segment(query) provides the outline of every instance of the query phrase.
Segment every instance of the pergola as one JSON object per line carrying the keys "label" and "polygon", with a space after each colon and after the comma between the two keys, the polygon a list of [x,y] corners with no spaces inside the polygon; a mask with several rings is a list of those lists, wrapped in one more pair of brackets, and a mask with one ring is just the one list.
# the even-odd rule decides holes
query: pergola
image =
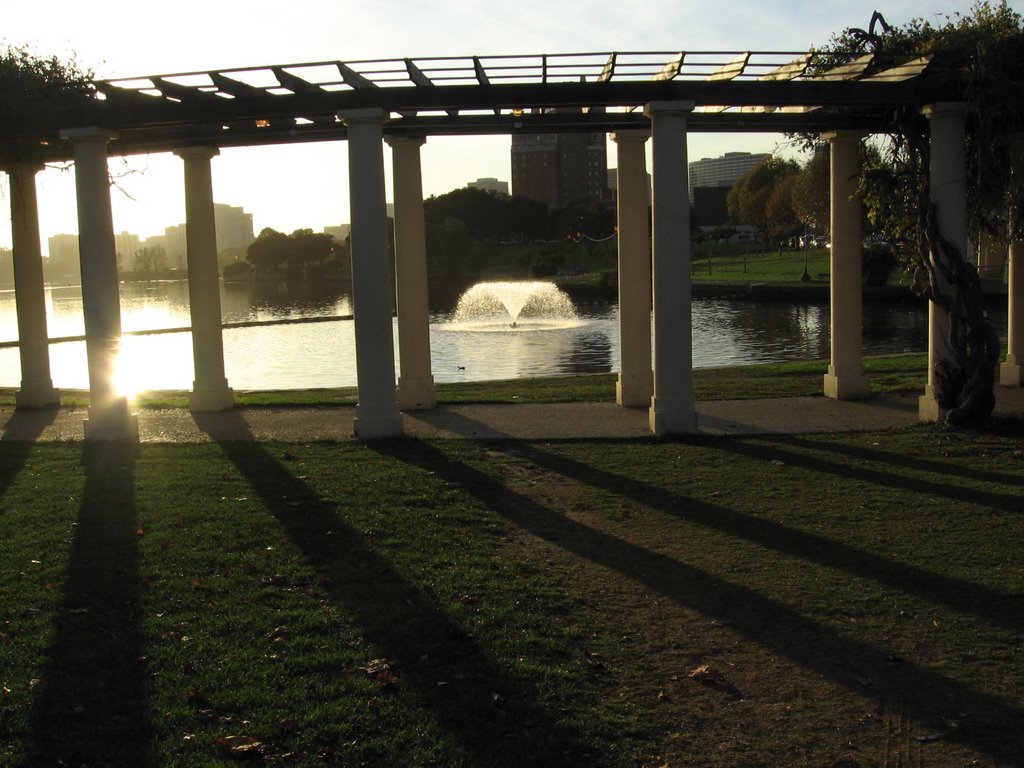
{"label": "pergola", "polygon": [[[0,165],[10,176],[22,381],[17,403],[37,407],[58,402],[50,378],[34,175],[44,162],[73,160],[75,168],[91,405],[85,431],[87,440],[132,437],[136,428],[128,403],[114,393],[110,374],[120,335],[120,315],[107,156],[172,151],[184,160],[188,265],[195,377],[190,406],[195,412],[232,408],[233,395],[224,374],[210,159],[223,147],[343,140],[348,141],[353,289],[359,397],[354,428],[363,439],[402,433],[401,409],[432,408],[436,401],[430,365],[420,148],[429,136],[608,131],[617,145],[621,366],[616,394],[620,406],[649,406],[651,431],[656,434],[697,432],[692,386],[690,256],[686,137],[688,132],[794,132],[816,134],[831,143],[831,362],[823,384],[826,396],[844,399],[868,396],[861,356],[860,204],[855,196],[863,136],[892,130],[894,117],[927,121],[932,143],[932,187],[943,236],[966,253],[968,249],[963,106],[955,72],[928,56],[882,65],[872,53],[842,56],[812,52],[636,52],[416,58],[319,62],[192,72],[94,82],[95,97],[73,107],[19,115],[0,126]],[[400,378],[396,383],[383,164],[385,141],[392,147]],[[1020,269],[1011,257],[1010,349],[1002,381],[1021,385]],[[921,419],[941,417],[934,393],[934,362],[942,353],[944,319],[931,308],[928,387],[921,399]],[[653,207],[648,221],[645,142],[652,144]]]}

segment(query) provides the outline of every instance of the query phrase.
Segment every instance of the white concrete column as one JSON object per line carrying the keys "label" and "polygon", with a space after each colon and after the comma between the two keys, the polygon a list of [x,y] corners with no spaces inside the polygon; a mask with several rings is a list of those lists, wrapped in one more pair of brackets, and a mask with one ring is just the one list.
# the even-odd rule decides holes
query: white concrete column
{"label": "white concrete column", "polygon": [[830,314],[830,340],[831,358],[829,368],[824,378],[824,392],[827,397],[842,400],[867,398],[869,394],[869,381],[863,370],[862,349],[862,249],[861,202],[856,192],[861,171],[860,148],[863,133],[843,130],[827,133],[822,136],[830,144],[830,229],[831,233],[830,278],[831,303]]}
{"label": "white concrete column", "polygon": [[339,116],[347,126],[349,167],[354,330],[356,347],[358,400],[354,422],[355,435],[368,439],[400,435],[404,430],[396,395],[391,290],[383,161],[382,127],[386,118],[383,110],[371,108],[339,112]]}
{"label": "white concrete column", "polygon": [[620,368],[616,389],[616,403],[621,406],[648,406],[653,394],[651,334],[652,289],[651,284],[651,246],[645,144],[651,134],[649,130],[626,130],[614,133],[610,136],[617,146],[618,297],[620,348]]}
{"label": "white concrete column", "polygon": [[192,340],[195,378],[189,400],[190,410],[194,412],[212,412],[225,410],[234,407],[233,392],[225,378],[220,294],[211,159],[220,153],[218,149],[206,147],[191,147],[174,152],[184,160],[186,223],[186,243]]}
{"label": "white concrete column", "polygon": [[75,170],[83,305],[90,390],[90,406],[84,426],[86,440],[107,440],[138,439],[137,419],[129,410],[127,399],[117,394],[113,382],[113,375],[120,344],[121,328],[119,290],[110,195],[110,184],[107,163],[107,142],[117,135],[102,128],[83,128],[61,131],[61,137],[72,141]]}
{"label": "white concrete column", "polygon": [[432,409],[436,404],[436,390],[431,368],[425,230],[420,153],[420,147],[426,142],[424,137],[390,137],[386,139],[392,150],[394,195],[394,210],[396,301],[400,373],[397,392],[399,407],[404,410]]}
{"label": "white concrete column", "polygon": [[[1024,241],[1014,238],[1010,241],[1008,261],[1008,324],[1006,361],[1000,366],[1000,384],[1019,387],[1024,385]],[[1024,134],[1018,134],[1013,137],[1011,166],[1014,176],[1020,178],[1024,173]],[[1011,220],[1010,225],[1011,233],[1019,222]]]}
{"label": "white concrete column", "polygon": [[[930,176],[931,198],[937,209],[938,227],[943,238],[956,247],[965,258],[969,253],[965,143],[965,104],[958,102],[941,102],[926,107],[921,111],[930,121]],[[929,300],[929,330],[928,379],[925,392],[919,399],[919,418],[923,421],[937,421],[945,417],[945,409],[941,408],[936,397],[936,366],[943,361],[953,362],[954,358],[948,344],[948,338],[951,325],[948,312]]]}
{"label": "white concrete column", "polygon": [[45,292],[41,253],[35,175],[42,167],[29,163],[13,163],[6,168],[10,181],[10,198],[12,229],[13,260],[21,374],[21,387],[15,396],[17,408],[39,408],[59,404],[59,393],[53,388],[51,376],[45,303]]}
{"label": "white concrete column", "polygon": [[698,431],[693,389],[692,360],[692,322],[690,217],[689,212],[686,119],[695,106],[692,101],[648,103],[644,113],[651,119],[653,180],[652,255],[654,382],[649,419],[651,431],[657,435],[692,433]]}
{"label": "white concrete column", "polygon": [[1008,296],[1008,328],[1006,361],[1000,365],[1000,384],[1019,387],[1024,385],[1024,241],[1015,240],[1010,243],[1009,251]]}

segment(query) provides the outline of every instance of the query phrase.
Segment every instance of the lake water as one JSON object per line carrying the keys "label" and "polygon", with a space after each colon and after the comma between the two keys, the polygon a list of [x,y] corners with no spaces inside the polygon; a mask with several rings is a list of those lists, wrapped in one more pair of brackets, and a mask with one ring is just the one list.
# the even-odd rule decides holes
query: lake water
{"label": "lake water", "polygon": [[[339,292],[296,295],[276,286],[222,285],[222,314],[225,324],[306,319],[314,322],[224,329],[225,367],[229,384],[237,390],[352,386],[356,381],[353,321],[341,318],[351,314],[351,297]],[[430,325],[433,373],[437,382],[468,381],[617,371],[619,359],[616,304],[579,306],[579,320],[542,328],[493,326],[483,333],[452,323],[452,312],[433,312]],[[829,358],[829,305],[714,299],[694,299],[693,330],[694,368]],[[190,389],[194,380],[190,332],[129,336],[123,338],[122,379],[127,389]],[[186,281],[121,284],[122,327],[125,332],[183,328],[190,324]],[[927,314],[923,303],[909,302],[864,305],[864,346],[866,355],[925,351]],[[46,290],[49,337],[79,336],[84,333],[80,290],[76,287],[53,287]],[[86,390],[88,383],[84,341],[50,344],[53,386]],[[0,291],[0,341],[17,341],[14,291]],[[0,348],[0,387],[20,387],[20,365],[17,348]]]}

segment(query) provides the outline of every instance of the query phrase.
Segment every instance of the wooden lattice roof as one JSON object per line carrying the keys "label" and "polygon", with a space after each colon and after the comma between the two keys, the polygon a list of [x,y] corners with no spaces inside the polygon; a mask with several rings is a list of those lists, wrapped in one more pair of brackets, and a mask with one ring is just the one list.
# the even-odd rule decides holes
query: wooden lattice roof
{"label": "wooden lattice roof", "polygon": [[94,82],[95,98],[74,108],[23,114],[0,125],[0,159],[31,149],[42,159],[64,159],[71,153],[59,136],[61,129],[98,125],[118,132],[110,152],[117,154],[163,151],[190,145],[234,146],[344,139],[347,133],[338,111],[379,107],[390,117],[385,129],[390,134],[475,134],[588,130],[613,131],[646,124],[641,108],[650,101],[694,101],[696,108],[689,121],[690,131],[812,132],[844,128],[885,131],[896,111],[912,112],[927,103],[958,98],[950,80],[925,57],[881,64],[872,54],[842,56],[812,52],[631,52],[445,57],[316,62],[166,74]]}

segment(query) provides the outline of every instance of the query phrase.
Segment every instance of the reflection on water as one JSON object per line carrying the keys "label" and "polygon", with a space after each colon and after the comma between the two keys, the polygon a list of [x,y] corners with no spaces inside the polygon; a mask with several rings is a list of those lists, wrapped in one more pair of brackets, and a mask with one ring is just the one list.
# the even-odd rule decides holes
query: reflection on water
{"label": "reflection on water", "polygon": [[[578,322],[542,329],[504,327],[482,334],[452,323],[451,312],[431,314],[432,361],[435,381],[448,382],[617,371],[619,367],[617,306],[613,304],[580,307]],[[704,367],[829,358],[829,307],[825,304],[797,304],[788,302],[694,299],[693,366]],[[356,383],[354,334],[351,319],[327,322],[224,329],[225,367],[229,383],[235,390],[351,386]],[[221,288],[224,323],[324,317],[344,318],[352,313],[349,295],[323,289],[299,295],[274,285],[229,285]],[[126,364],[135,367],[134,385],[147,389],[190,389],[194,380],[190,333],[178,333],[123,337]],[[189,326],[187,282],[176,281],[121,285],[122,324],[125,332]],[[864,349],[868,355],[925,351],[927,314],[922,303],[864,305]],[[77,288],[54,288],[47,291],[48,330],[51,338],[83,335],[81,292]],[[57,388],[88,388],[84,341],[51,344],[52,379]],[[17,337],[14,291],[0,292],[0,341],[14,341]],[[20,366],[16,347],[0,349],[0,387],[20,387]],[[1005,330],[1004,308],[993,321]]]}

